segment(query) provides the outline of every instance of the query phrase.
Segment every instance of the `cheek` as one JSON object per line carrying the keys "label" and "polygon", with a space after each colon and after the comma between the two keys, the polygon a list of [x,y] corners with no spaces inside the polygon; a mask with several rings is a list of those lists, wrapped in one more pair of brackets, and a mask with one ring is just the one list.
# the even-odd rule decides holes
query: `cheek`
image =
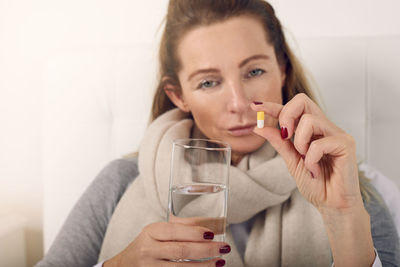
{"label": "cheek", "polygon": [[218,102],[213,98],[207,100],[207,97],[201,96],[194,98],[198,101],[195,101],[188,103],[190,107],[191,112],[197,125],[200,129],[206,136],[210,138],[215,137],[216,133],[214,132],[218,130],[221,124],[222,118],[222,112],[219,107]]}
{"label": "cheek", "polygon": [[264,88],[264,90],[259,90],[257,93],[257,99],[259,99],[259,101],[270,102],[281,104],[282,104],[282,90],[280,87],[276,87],[274,88]]}
{"label": "cheek", "polygon": [[202,107],[193,109],[192,112],[192,113],[197,115],[196,116],[202,119],[203,124],[213,124],[217,123],[219,117],[221,112],[217,109],[209,104]]}
{"label": "cheek", "polygon": [[261,101],[266,101],[278,103],[282,104],[282,84],[280,79],[278,75],[274,75],[270,73],[265,74],[265,75],[246,84],[247,90],[253,92],[253,99]]}

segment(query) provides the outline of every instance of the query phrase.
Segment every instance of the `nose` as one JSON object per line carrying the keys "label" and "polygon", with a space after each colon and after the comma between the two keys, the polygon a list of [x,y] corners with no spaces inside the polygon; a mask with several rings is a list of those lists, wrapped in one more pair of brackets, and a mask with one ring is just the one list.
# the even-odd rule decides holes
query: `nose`
{"label": "nose", "polygon": [[228,90],[227,99],[227,107],[229,112],[232,113],[241,113],[249,109],[250,101],[246,94],[242,85],[239,81],[235,82],[228,83],[228,85],[227,92]]}

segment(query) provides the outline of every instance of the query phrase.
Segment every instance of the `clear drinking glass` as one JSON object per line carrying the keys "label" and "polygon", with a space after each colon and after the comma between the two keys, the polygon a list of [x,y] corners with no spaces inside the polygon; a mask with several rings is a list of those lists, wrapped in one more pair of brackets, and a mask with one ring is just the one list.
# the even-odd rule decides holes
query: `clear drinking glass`
{"label": "clear drinking glass", "polygon": [[[228,186],[229,178],[229,169],[231,158],[231,149],[228,144],[218,141],[203,139],[177,139],[173,143],[170,178],[168,209],[167,221],[171,222],[176,222],[207,227],[214,232],[214,241],[224,241],[226,223]],[[209,260],[209,258],[204,259],[176,259],[176,261],[200,261]]]}

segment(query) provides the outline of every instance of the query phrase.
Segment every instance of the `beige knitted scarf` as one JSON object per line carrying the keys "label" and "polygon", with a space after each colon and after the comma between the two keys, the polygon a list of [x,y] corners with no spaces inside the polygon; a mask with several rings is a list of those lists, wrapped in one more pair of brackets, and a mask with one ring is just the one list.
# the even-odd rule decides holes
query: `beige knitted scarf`
{"label": "beige knitted scarf", "polygon": [[[233,267],[254,266],[330,266],[332,261],[330,247],[322,219],[318,211],[302,197],[282,158],[275,151],[267,141],[261,148],[242,159],[238,166],[231,166],[229,187],[226,238],[226,242],[231,245],[232,251],[224,257],[227,261],[227,266]],[[149,126],[139,150],[139,175],[127,189],[118,204],[109,223],[98,260],[104,260],[110,258],[126,248],[129,243],[133,241],[145,226],[153,222],[166,221],[172,143],[173,139],[193,137],[193,120],[176,108],[162,115]],[[229,224],[242,223],[262,211],[267,211],[260,216],[257,216],[250,232],[243,259],[236,248],[230,229]]]}

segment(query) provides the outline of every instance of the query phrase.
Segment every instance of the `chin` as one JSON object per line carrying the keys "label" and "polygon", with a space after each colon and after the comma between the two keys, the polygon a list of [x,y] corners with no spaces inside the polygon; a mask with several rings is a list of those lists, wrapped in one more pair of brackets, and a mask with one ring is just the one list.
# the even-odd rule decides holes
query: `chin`
{"label": "chin", "polygon": [[231,147],[232,151],[238,153],[243,154],[247,154],[255,151],[261,147],[266,141],[265,139],[255,134],[250,134],[252,135],[237,137],[229,137],[225,140],[224,141],[228,143]]}

